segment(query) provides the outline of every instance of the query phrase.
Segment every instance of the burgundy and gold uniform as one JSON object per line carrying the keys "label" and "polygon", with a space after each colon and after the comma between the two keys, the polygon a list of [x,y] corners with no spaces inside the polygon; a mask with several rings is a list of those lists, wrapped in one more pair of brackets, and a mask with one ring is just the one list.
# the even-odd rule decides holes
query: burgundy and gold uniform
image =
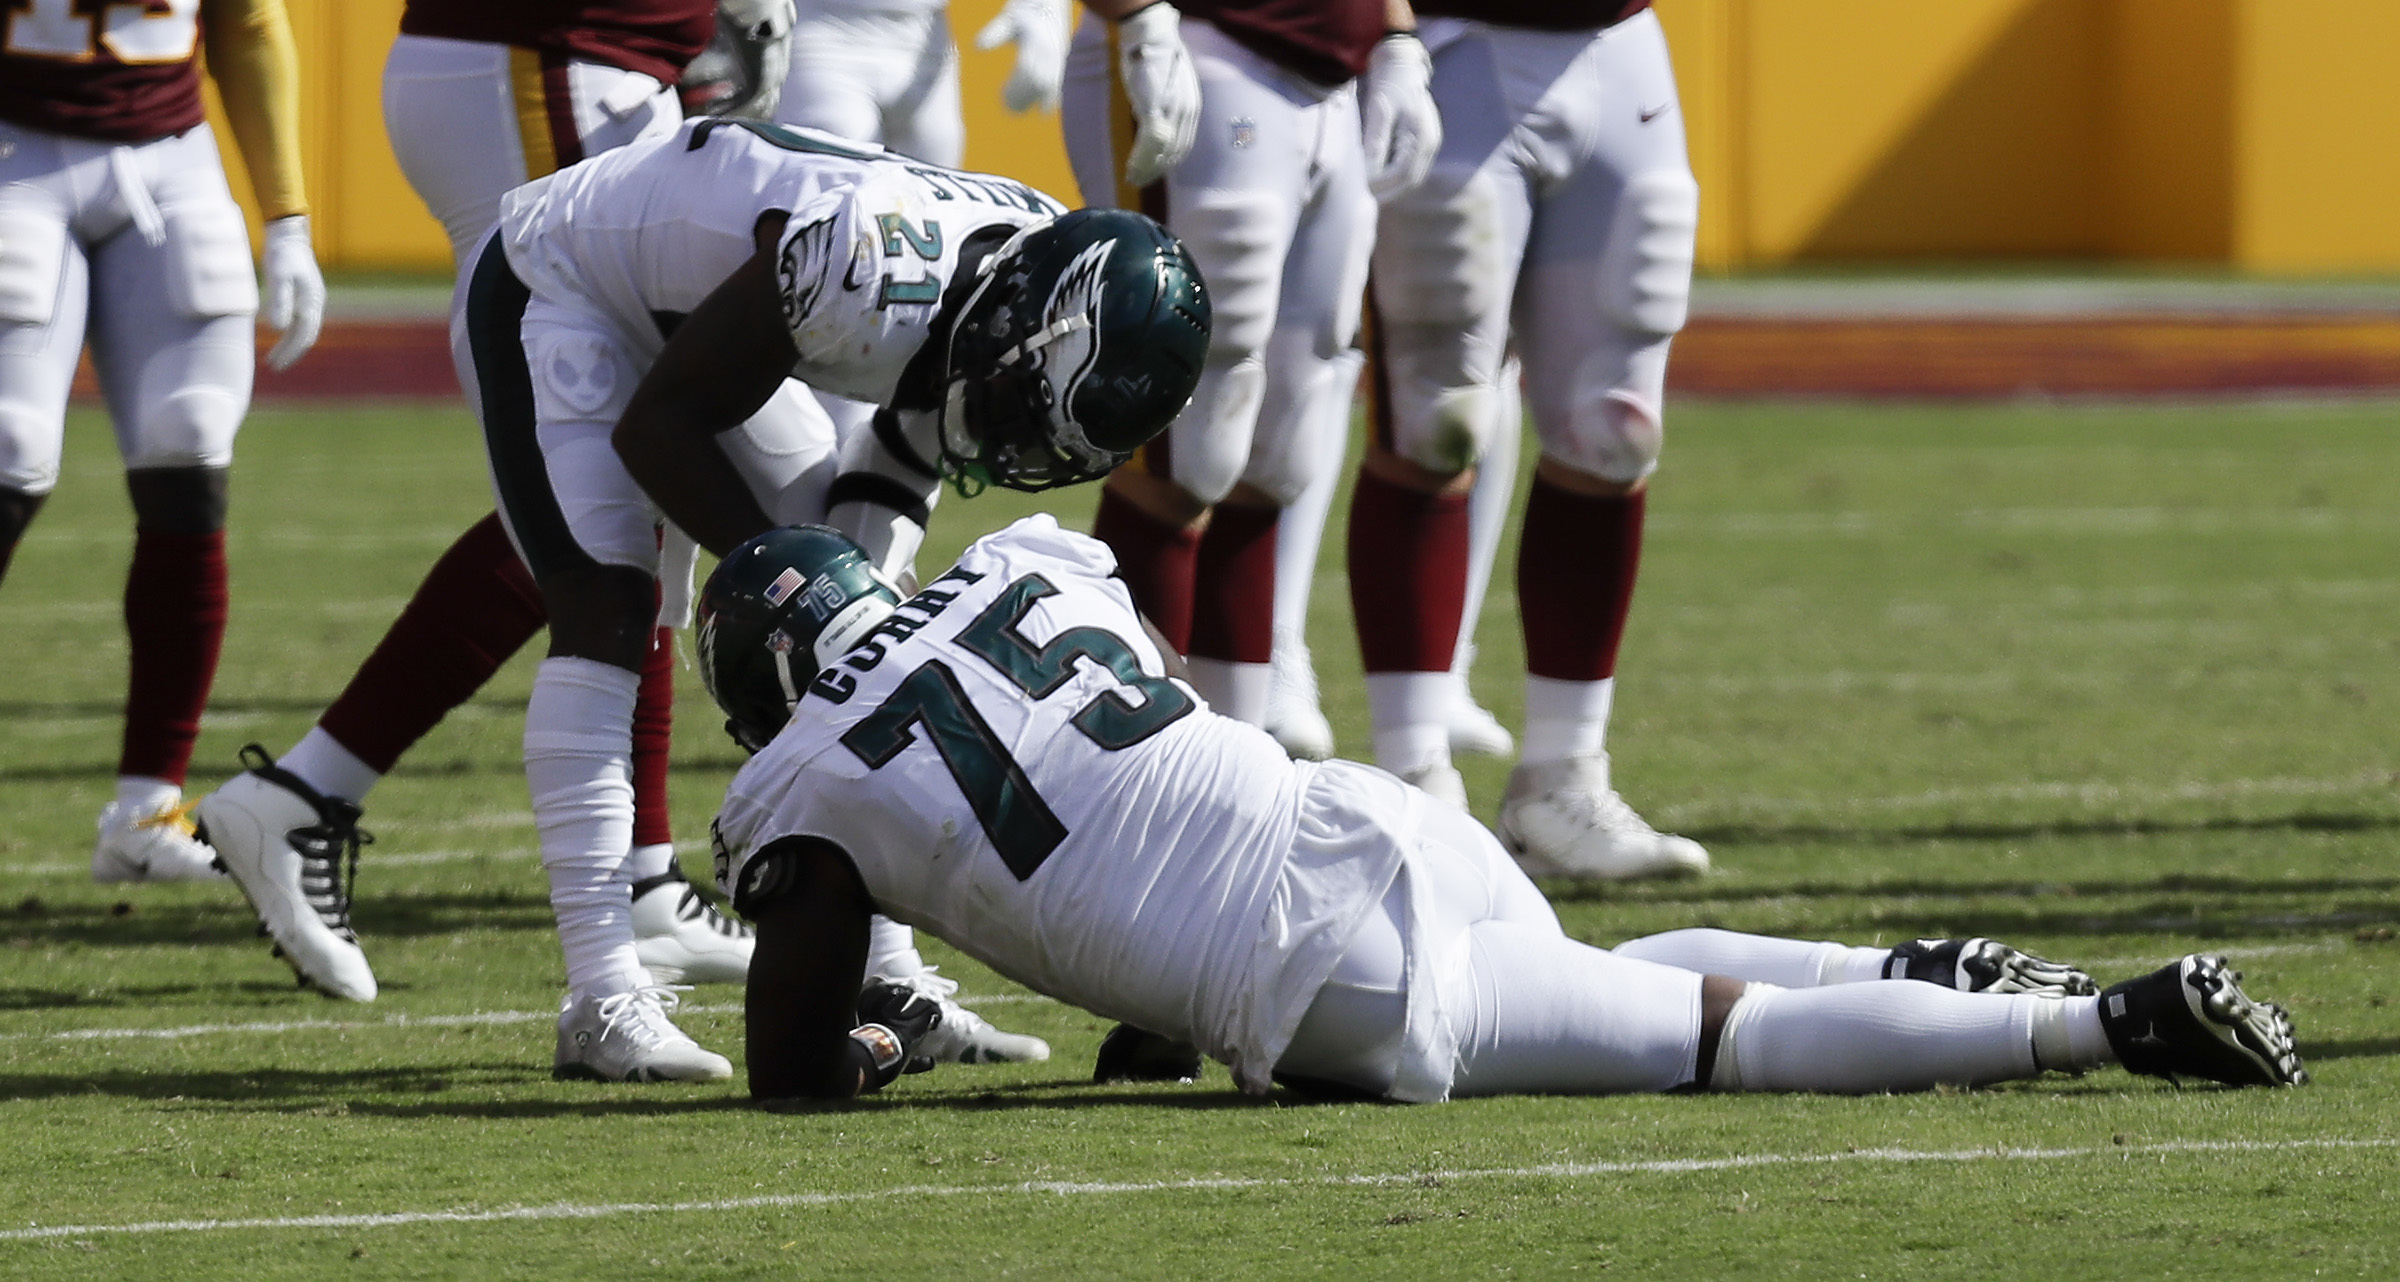
{"label": "burgundy and gold uniform", "polygon": [[512,46],[567,59],[578,59],[637,72],[671,86],[715,32],[715,5],[709,0],[513,0],[408,0],[400,25],[402,35],[425,36]]}
{"label": "burgundy and gold uniform", "polygon": [[197,56],[205,29],[211,66],[266,217],[268,322],[285,332],[268,359],[280,369],[314,342],[324,290],[310,246],[298,155],[296,54],[281,0],[151,0],[146,5],[77,0],[18,0],[0,8],[0,573],[60,472],[66,397],[86,340],[109,403],[138,526],[126,600],[131,672],[115,799],[102,814],[92,869],[99,880],[191,879],[216,875],[180,806],[180,789],[214,674],[226,613],[224,478],[251,392],[259,292],[245,226],[202,111]]}
{"label": "burgundy and gold uniform", "polygon": [[[1655,831],[1616,794],[1605,743],[1618,654],[1640,556],[1646,490],[1661,453],[1667,351],[1687,312],[1698,204],[1666,41],[1654,12],[1611,0],[1427,0],[1424,28],[1446,139],[1426,182],[1383,207],[1374,262],[1372,344],[1375,440],[1351,506],[1350,583],[1374,711],[1378,763],[1399,773],[1448,772],[1450,712],[1466,701],[1451,670],[1489,567],[1515,471],[1505,451],[1521,428],[1508,352],[1522,356],[1522,392],[1541,450],[1519,540],[1518,598],[1527,660],[1523,754],[1499,809],[1498,830],[1528,867],[1544,874],[1606,879],[1685,874],[1708,866],[1699,844]],[[1482,466],[1471,501],[1449,482],[1462,471]]]}
{"label": "burgundy and gold uniform", "polygon": [[[1345,357],[1357,330],[1375,209],[1355,80],[1385,28],[1384,0],[1188,0],[1180,30],[1201,84],[1199,123],[1191,153],[1154,186],[1136,193],[1115,182],[1133,133],[1107,25],[1087,17],[1070,48],[1064,106],[1069,155],[1087,200],[1137,206],[1166,222],[1189,249],[1213,292],[1214,324],[1207,363],[1190,407],[1106,485],[1094,532],[1113,549],[1140,607],[1191,660],[1194,683],[1217,709],[1251,724],[1263,724],[1272,639],[1276,533],[1280,513],[1329,462],[1313,436],[1322,399],[1347,396]],[[1209,512],[1205,532],[1173,511]]]}
{"label": "burgundy and gold uniform", "polygon": [[1345,84],[1365,71],[1370,51],[1387,30],[1384,0],[1188,0],[1178,6],[1187,18],[1206,21],[1245,48],[1321,84],[1330,86]]}

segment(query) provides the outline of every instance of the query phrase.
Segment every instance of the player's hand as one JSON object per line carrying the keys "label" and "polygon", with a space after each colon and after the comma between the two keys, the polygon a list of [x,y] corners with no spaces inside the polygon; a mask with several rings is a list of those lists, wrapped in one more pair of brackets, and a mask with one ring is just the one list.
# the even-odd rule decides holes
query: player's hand
{"label": "player's hand", "polygon": [[1017,47],[1015,65],[1003,88],[1003,103],[1011,112],[1054,111],[1059,103],[1065,56],[1065,6],[1061,0],[1006,0],[998,15],[981,30],[974,41],[976,49],[989,50],[1013,41]]}
{"label": "player's hand", "polygon": [[940,1003],[913,988],[873,977],[861,989],[857,1004],[858,1026],[850,1036],[868,1048],[876,1063],[878,1078],[874,1086],[884,1085],[903,1072],[924,1072],[934,1065],[916,1054],[917,1047],[942,1021]]}
{"label": "player's hand", "polygon": [[267,353],[266,362],[271,370],[282,371],[294,365],[315,343],[321,330],[327,295],[325,283],[313,251],[308,216],[302,213],[267,222],[264,241],[265,302],[264,321],[281,336]]}
{"label": "player's hand", "polygon": [[1387,201],[1420,184],[1428,172],[1442,141],[1440,116],[1430,92],[1431,62],[1426,48],[1414,33],[1393,33],[1378,42],[1359,81],[1361,118],[1371,191],[1379,201]]}
{"label": "player's hand", "polygon": [[1202,96],[1196,70],[1180,36],[1178,11],[1164,0],[1159,0],[1119,19],[1119,70],[1137,125],[1125,172],[1126,181],[1137,188],[1149,185],[1184,160],[1196,138]]}
{"label": "player's hand", "polygon": [[790,42],[797,15],[794,0],[719,0],[717,37],[687,71],[686,84],[691,83],[693,70],[707,64],[711,74],[724,76],[725,86],[703,109],[705,114],[734,118],[771,120],[790,69]]}

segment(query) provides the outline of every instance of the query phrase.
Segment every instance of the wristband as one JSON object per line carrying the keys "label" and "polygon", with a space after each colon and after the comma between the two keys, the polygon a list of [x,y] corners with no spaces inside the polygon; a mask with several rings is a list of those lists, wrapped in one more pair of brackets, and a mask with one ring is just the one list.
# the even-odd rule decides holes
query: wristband
{"label": "wristband", "polygon": [[875,1090],[887,1085],[899,1075],[907,1063],[906,1047],[897,1033],[886,1025],[871,1023],[855,1027],[848,1036],[856,1052],[853,1057],[866,1074],[867,1083],[863,1090]]}

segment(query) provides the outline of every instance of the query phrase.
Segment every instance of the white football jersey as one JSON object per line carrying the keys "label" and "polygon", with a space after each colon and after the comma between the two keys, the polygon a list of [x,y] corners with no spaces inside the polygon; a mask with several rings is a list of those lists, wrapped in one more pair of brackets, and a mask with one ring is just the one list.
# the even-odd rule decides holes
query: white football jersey
{"label": "white football jersey", "polygon": [[700,119],[655,139],[629,144],[514,190],[502,200],[500,240],[514,271],[539,298],[592,303],[648,356],[664,345],[661,319],[688,313],[755,252],[752,229],[765,211],[790,213],[777,263],[785,317],[801,356],[791,376],[822,390],[877,404],[890,403],[902,370],[923,344],[943,291],[959,267],[959,250],[978,229],[1020,227],[1064,212],[1058,202],[1011,179],[949,170],[814,131],[743,121]]}
{"label": "white football jersey", "polygon": [[[1106,546],[1037,515],[975,543],[957,563],[817,678],[783,733],[736,776],[717,824],[719,882],[732,890],[759,849],[792,834],[822,837],[847,851],[879,911],[944,939],[1017,981],[1092,1011],[1194,1043],[1234,1066],[1246,1086],[1264,1090],[1267,1072],[1347,933],[1322,934],[1313,908],[1292,928],[1295,893],[1283,880],[1316,766],[1294,762],[1262,731],[1211,713],[1185,683],[1167,678]],[[1397,855],[1364,874],[1370,896],[1390,882]]]}

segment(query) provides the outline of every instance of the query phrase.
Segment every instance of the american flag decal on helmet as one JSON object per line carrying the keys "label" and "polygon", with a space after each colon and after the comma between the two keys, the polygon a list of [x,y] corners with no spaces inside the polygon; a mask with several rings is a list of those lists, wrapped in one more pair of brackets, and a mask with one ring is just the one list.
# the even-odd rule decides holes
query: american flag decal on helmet
{"label": "american flag decal on helmet", "polygon": [[795,568],[786,567],[765,589],[764,596],[770,606],[780,606],[804,585],[806,578]]}

